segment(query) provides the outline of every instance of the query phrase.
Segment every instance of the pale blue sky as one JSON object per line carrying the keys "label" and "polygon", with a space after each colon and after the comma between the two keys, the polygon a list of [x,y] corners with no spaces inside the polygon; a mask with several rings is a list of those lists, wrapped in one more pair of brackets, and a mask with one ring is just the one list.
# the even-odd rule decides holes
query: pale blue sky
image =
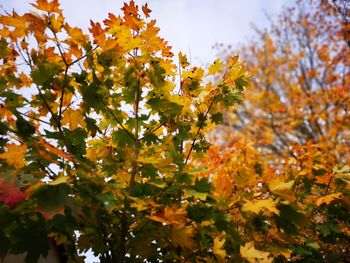
{"label": "pale blue sky", "polygon": [[[136,0],[135,2],[139,4],[147,2],[149,6],[152,10],[151,17],[157,20],[157,24],[161,29],[161,34],[169,43],[173,48],[174,52],[182,51],[188,55],[193,63],[198,64],[210,63],[215,58],[215,52],[211,47],[216,43],[232,44],[234,46],[240,42],[244,42],[248,36],[252,36],[251,22],[261,28],[266,27],[268,23],[265,13],[273,15],[278,14],[284,5],[290,5],[296,0],[180,0]],[[107,16],[108,12],[119,13],[124,1],[120,0],[60,0],[61,5],[68,22],[76,26],[88,28],[90,19],[96,21],[101,21]],[[0,4],[7,10],[11,10],[14,8],[20,12],[24,12],[31,8],[29,0],[0,0]]]}

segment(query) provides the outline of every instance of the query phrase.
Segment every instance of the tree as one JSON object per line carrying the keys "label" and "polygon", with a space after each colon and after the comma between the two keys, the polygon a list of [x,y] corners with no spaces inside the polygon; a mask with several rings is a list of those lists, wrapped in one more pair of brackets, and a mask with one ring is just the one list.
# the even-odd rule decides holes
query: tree
{"label": "tree", "polygon": [[[268,255],[286,248],[284,257],[292,261],[307,262],[348,262],[350,242],[349,199],[350,190],[349,171],[349,98],[350,77],[349,65],[350,59],[347,44],[344,40],[344,30],[337,14],[326,9],[316,1],[298,1],[296,6],[285,10],[267,30],[257,32],[257,40],[242,46],[241,51],[252,77],[246,90],[243,106],[236,107],[235,111],[224,113],[225,124],[213,132],[213,141],[220,145],[208,150],[207,157],[197,161],[201,165],[207,164],[208,170],[203,176],[214,174],[213,181],[217,196],[224,196],[223,203],[227,204],[226,209],[235,209],[234,218],[239,232],[252,251],[256,248],[262,251],[261,259],[266,259]],[[231,53],[230,49],[220,50],[223,57]]]}
{"label": "tree", "polygon": [[344,28],[342,30],[343,32],[344,41],[346,41],[349,48],[350,48],[350,5],[348,1],[344,0],[331,0],[333,1],[327,0],[323,0],[322,3],[322,8],[324,9],[323,11],[329,12],[333,12],[341,16],[342,22],[341,26]]}
{"label": "tree", "polygon": [[146,4],[140,8],[132,1],[123,5],[123,16],[108,15],[103,24],[91,21],[90,35],[66,23],[57,0],[37,0],[32,6],[37,10],[20,15],[15,11],[1,15],[0,44],[0,76],[1,122],[0,161],[1,165],[0,198],[0,255],[26,253],[25,262],[36,262],[41,255],[46,257],[51,244],[59,248],[62,261],[83,262],[81,253],[91,250],[103,262],[108,262],[211,261],[223,262],[228,255],[232,260],[240,258],[240,238],[231,226],[233,221],[218,199],[213,196],[211,179],[196,176],[200,170],[192,168],[191,160],[207,151],[209,144],[205,136],[206,130],[222,121],[221,111],[241,101],[243,89],[248,77],[244,65],[234,56],[225,68],[218,59],[207,70],[189,65],[185,55],[179,54],[179,68],[175,65],[171,48],[165,40],[159,37],[155,21],[148,18],[151,11]]}
{"label": "tree", "polygon": [[[305,144],[310,140],[325,147],[341,161],[349,160],[349,138],[347,133],[349,113],[349,99],[348,95],[349,79],[349,59],[347,46],[343,39],[343,29],[339,26],[341,22],[334,13],[325,12],[318,4],[311,1],[299,1],[297,6],[288,9],[283,12],[276,23],[271,25],[271,29],[257,32],[258,39],[253,43],[243,46],[241,52],[250,68],[250,72],[254,77],[248,90],[243,107],[239,107],[236,114],[226,118],[236,118],[237,122],[233,121],[234,129],[238,129],[247,136],[255,141],[264,153],[265,157],[270,156],[270,160],[278,160],[277,156],[290,156],[291,145],[298,144]],[[255,129],[258,125],[262,129]]]}

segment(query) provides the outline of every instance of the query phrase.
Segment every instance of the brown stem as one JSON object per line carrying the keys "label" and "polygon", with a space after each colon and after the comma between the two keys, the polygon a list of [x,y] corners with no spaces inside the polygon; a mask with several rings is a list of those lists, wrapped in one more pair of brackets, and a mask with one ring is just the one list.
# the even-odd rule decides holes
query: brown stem
{"label": "brown stem", "polygon": [[[190,156],[193,150],[195,144],[197,140],[197,137],[202,128],[203,127],[198,127],[198,129],[196,133],[195,137],[192,142],[191,146],[186,158],[185,163],[186,164],[187,164]],[[218,92],[214,95],[214,96],[204,116],[204,119],[206,119],[212,106],[213,106],[215,99],[217,98]]]}
{"label": "brown stem", "polygon": [[108,107],[108,104],[107,106],[103,100],[102,99],[102,103],[111,115],[115,120],[128,135],[128,136],[132,138],[132,140],[135,140],[135,138],[133,134],[128,130],[126,128],[122,123],[115,115],[112,110]]}
{"label": "brown stem", "polygon": [[136,175],[137,173],[137,167],[138,163],[137,160],[139,153],[139,127],[138,129],[139,123],[139,118],[138,114],[139,110],[139,105],[141,92],[140,91],[139,82],[138,85],[137,89],[135,93],[134,113],[135,114],[134,125],[135,132],[133,138],[134,136],[135,141],[134,148],[134,152],[132,166],[131,176],[129,184],[129,194],[132,194],[133,189]]}

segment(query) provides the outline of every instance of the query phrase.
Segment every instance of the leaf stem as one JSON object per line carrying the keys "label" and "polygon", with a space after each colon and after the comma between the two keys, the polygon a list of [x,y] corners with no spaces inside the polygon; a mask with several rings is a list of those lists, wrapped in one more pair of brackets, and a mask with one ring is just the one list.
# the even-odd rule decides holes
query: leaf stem
{"label": "leaf stem", "polygon": [[138,81],[138,84],[137,89],[135,93],[134,114],[135,115],[134,124],[135,133],[133,137],[135,141],[134,148],[134,152],[132,166],[131,176],[129,184],[129,194],[132,194],[133,189],[136,175],[137,171],[137,167],[138,163],[137,160],[139,153],[139,118],[138,114],[139,110],[139,105],[141,92],[140,91],[140,81]]}
{"label": "leaf stem", "polygon": [[[199,126],[195,136],[193,140],[190,148],[185,161],[185,164],[187,164],[190,156],[193,150],[195,144],[197,140],[197,137],[200,132],[202,128],[202,126]],[[215,100],[216,100],[217,97],[219,92],[217,92],[213,97],[213,98],[204,116],[204,119],[206,119],[209,113],[209,112],[213,105]]]}

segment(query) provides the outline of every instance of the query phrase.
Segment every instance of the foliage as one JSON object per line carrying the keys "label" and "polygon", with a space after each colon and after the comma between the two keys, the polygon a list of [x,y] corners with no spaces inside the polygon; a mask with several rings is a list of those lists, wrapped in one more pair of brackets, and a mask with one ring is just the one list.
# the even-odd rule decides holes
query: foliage
{"label": "foliage", "polygon": [[[275,257],[274,261],[287,260],[309,262],[347,262],[350,251],[350,223],[349,219],[350,201],[349,163],[350,159],[349,144],[349,120],[350,54],[344,33],[346,29],[336,13],[316,1],[298,1],[297,6],[285,10],[269,30],[257,31],[258,40],[241,47],[241,51],[253,76],[246,90],[244,104],[231,112],[224,113],[225,125],[218,128],[213,134],[213,141],[221,145],[208,149],[207,157],[197,161],[201,165],[208,165],[208,170],[203,176],[212,176],[215,189],[213,195],[223,197],[223,209],[229,209],[239,232],[245,242],[245,246],[240,248],[241,254],[249,261],[254,261],[248,252],[255,251],[255,259],[267,260],[269,255]],[[222,57],[231,52],[227,49],[221,51]]]}
{"label": "foliage", "polygon": [[[51,245],[65,248],[62,254],[72,262],[82,262],[84,257],[80,254],[90,250],[104,262],[118,262],[201,261],[224,261],[228,257],[239,260],[241,239],[232,226],[233,219],[213,193],[213,185],[210,179],[196,176],[199,171],[189,164],[193,157],[203,155],[209,146],[204,132],[222,121],[221,111],[241,101],[243,89],[248,77],[245,68],[235,55],[224,68],[221,60],[216,60],[207,70],[190,66],[185,55],[179,54],[179,68],[175,64],[170,45],[159,36],[155,21],[148,19],[151,11],[146,4],[140,8],[132,1],[124,4],[122,17],[109,14],[103,23],[91,22],[90,35],[66,23],[57,0],[37,0],[33,5],[35,11],[20,15],[14,11],[0,16],[0,60],[1,137],[0,146],[1,180],[0,185],[0,256],[27,252],[25,262],[36,262],[41,255],[45,257]],[[241,248],[242,255],[255,253],[248,244]]]}
{"label": "foliage", "polygon": [[344,262],[348,261],[350,242],[349,201],[349,52],[344,32],[346,28],[337,13],[313,1],[299,1],[296,7],[285,11],[274,26],[264,32],[258,31],[258,40],[241,48],[253,77],[246,90],[244,105],[231,108],[242,100],[243,92],[248,80],[246,69],[236,56],[214,61],[207,69],[191,66],[184,54],[178,54],[178,67],[167,42],[159,36],[155,21],[149,18],[151,11],[146,4],[140,8],[132,1],[122,8],[123,16],[109,15],[102,23],[91,22],[90,35],[66,23],[57,1],[37,0],[33,6],[37,11],[20,15],[15,12],[0,16],[0,57],[2,61],[0,72],[1,125],[0,156],[1,169],[0,194],[0,256],[26,252],[26,262],[36,262],[41,255],[45,257],[51,246],[59,247],[65,260],[83,262],[82,253],[91,250],[103,262]]}

